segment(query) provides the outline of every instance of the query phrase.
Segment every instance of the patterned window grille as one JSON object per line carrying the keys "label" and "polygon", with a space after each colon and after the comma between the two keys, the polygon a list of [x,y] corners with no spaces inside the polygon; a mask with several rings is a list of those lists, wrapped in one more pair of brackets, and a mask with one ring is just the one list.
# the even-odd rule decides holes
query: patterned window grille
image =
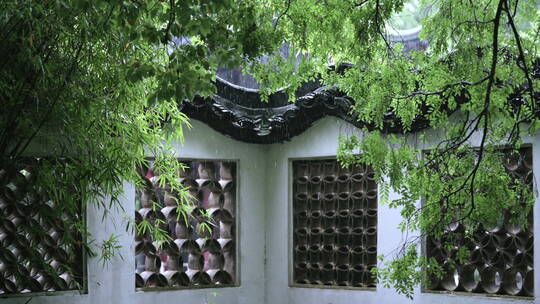
{"label": "patterned window grille", "polygon": [[[213,161],[181,160],[188,167],[178,177],[184,186],[189,187],[189,192],[195,200],[190,214],[184,217],[178,211],[174,194],[157,184],[157,173],[153,170],[151,160],[149,168],[140,170],[147,184],[146,188],[136,192],[136,208],[135,217],[137,225],[144,219],[155,226],[155,219],[160,219],[167,224],[157,226],[167,233],[170,240],[159,246],[155,243],[150,232],[135,235],[136,246],[135,250],[136,260],[136,288],[151,289],[169,288],[180,289],[207,287],[236,286],[236,243],[235,236],[236,210],[236,163],[229,161]],[[201,229],[202,223],[208,224],[212,231]],[[206,212],[210,217],[203,216]]]}
{"label": "patterned window grille", "polygon": [[370,270],[376,266],[377,246],[377,186],[372,169],[366,166],[358,166],[348,169],[340,167],[335,159],[323,159],[321,160],[305,160],[293,161],[293,266],[293,285],[318,287],[329,286],[345,286],[361,288],[375,288],[375,282]]}
{"label": "patterned window grille", "polygon": [[60,202],[53,202],[45,192],[37,185],[36,180],[41,161],[36,158],[26,158],[20,162],[3,162],[0,168],[0,293],[5,295],[38,292],[52,292],[57,291],[84,290],[84,258],[82,242],[82,235],[79,228],[84,226],[83,212],[80,204],[75,208],[68,209]]}
{"label": "patterned window grille", "polygon": [[[450,250],[441,245],[441,241],[430,237],[426,241],[426,256],[435,258],[446,271],[442,279],[432,278],[427,290],[438,291],[463,292],[485,294],[534,297],[533,250],[533,218],[531,213],[528,218],[528,225],[526,229],[522,227],[513,225],[508,221],[506,215],[504,222],[500,225],[491,229],[480,229],[475,232],[472,240],[461,237],[464,229],[463,225],[455,224],[448,228],[448,238],[456,241],[454,249]],[[508,174],[532,187],[532,148],[522,148],[519,154],[511,155],[505,164]],[[455,267],[444,267],[452,257],[455,257],[456,249],[466,247],[471,249],[469,259],[463,264],[456,263]]]}

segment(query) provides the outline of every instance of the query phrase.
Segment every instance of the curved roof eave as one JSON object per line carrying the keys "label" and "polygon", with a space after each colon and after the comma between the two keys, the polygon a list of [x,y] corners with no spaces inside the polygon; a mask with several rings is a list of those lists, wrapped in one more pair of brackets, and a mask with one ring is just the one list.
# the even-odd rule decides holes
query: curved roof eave
{"label": "curved roof eave", "polygon": [[[351,98],[331,87],[325,87],[312,83],[307,83],[296,92],[297,102],[288,102],[288,97],[283,91],[271,95],[268,102],[262,102],[258,90],[243,88],[218,78],[216,82],[217,94],[209,98],[197,98],[193,101],[184,103],[183,112],[189,117],[201,121],[220,133],[243,142],[261,144],[269,144],[287,141],[293,137],[302,133],[318,120],[326,116],[334,116],[344,120],[359,128],[375,129],[374,126],[361,122],[352,110],[354,102]],[[403,128],[393,114],[389,113],[385,118],[383,131],[391,133],[403,133]],[[427,122],[419,119],[413,125],[413,131],[418,131],[427,127]]]}

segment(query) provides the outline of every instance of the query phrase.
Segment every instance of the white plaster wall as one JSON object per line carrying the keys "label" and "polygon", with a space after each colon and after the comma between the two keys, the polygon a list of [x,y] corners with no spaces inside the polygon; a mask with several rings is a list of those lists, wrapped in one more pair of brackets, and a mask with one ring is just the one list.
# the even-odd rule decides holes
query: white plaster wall
{"label": "white plaster wall", "polygon": [[[238,161],[238,169],[237,216],[240,220],[237,229],[237,237],[240,243],[240,249],[238,258],[241,287],[167,291],[135,291],[135,276],[134,245],[133,234],[125,231],[126,217],[132,218],[134,213],[134,200],[135,188],[126,182],[123,203],[124,210],[111,210],[111,214],[102,222],[101,212],[92,207],[88,207],[88,229],[98,241],[106,239],[113,233],[119,235],[119,241],[123,247],[120,251],[122,258],[117,258],[104,268],[96,257],[88,260],[88,293],[82,295],[76,292],[60,293],[44,296],[34,296],[29,303],[58,304],[124,304],[161,303],[204,304],[212,302],[216,304],[244,304],[263,303],[265,275],[264,270],[264,231],[263,226],[265,215],[264,189],[266,165],[264,156],[268,147],[242,143],[223,136],[198,121],[192,121],[193,129],[187,132],[184,147],[178,147],[179,153],[178,157],[204,159],[229,159]],[[0,298],[1,304],[26,303],[31,298],[26,297]],[[217,292],[218,296],[213,296],[212,292]]]}
{"label": "white plaster wall", "polygon": [[[370,303],[387,304],[415,303],[419,304],[438,303],[530,303],[534,301],[509,298],[500,298],[481,296],[466,296],[428,293],[423,293],[417,287],[412,301],[390,289],[379,286],[374,290],[344,290],[289,287],[291,269],[290,265],[292,235],[291,230],[290,207],[292,202],[291,195],[291,173],[290,160],[298,158],[311,158],[335,156],[338,144],[338,135],[361,134],[359,130],[347,123],[336,118],[329,117],[319,121],[312,127],[302,134],[294,138],[291,142],[273,145],[269,151],[267,173],[270,178],[266,191],[267,199],[266,219],[267,233],[267,272],[266,289],[268,304],[309,304],[313,303],[330,304]],[[387,256],[399,245],[402,238],[401,232],[397,228],[397,224],[402,220],[398,210],[391,209],[386,205],[379,205],[378,212],[378,253]],[[534,172],[540,172],[540,152],[537,148],[538,137],[525,139],[533,144],[534,162]],[[540,239],[538,236],[535,240],[535,264],[540,265],[539,254]],[[539,222],[540,208],[538,203],[535,208],[535,223]],[[538,271],[535,278],[535,290],[540,291]],[[535,225],[535,234],[540,235],[539,225]],[[391,192],[390,200],[397,199],[396,194]],[[540,304],[540,297],[535,301]]]}
{"label": "white plaster wall", "polygon": [[[239,220],[237,230],[240,247],[238,258],[241,287],[151,292],[135,292],[133,235],[125,230],[126,219],[134,215],[134,187],[126,183],[122,210],[113,210],[105,220],[101,221],[101,211],[88,207],[88,229],[98,241],[108,238],[112,233],[117,234],[122,245],[121,256],[104,268],[96,257],[88,260],[88,294],[66,293],[44,296],[33,296],[29,303],[88,304],[128,303],[237,304],[328,304],[375,303],[379,304],[410,303],[418,304],[439,303],[474,303],[525,304],[533,301],[477,296],[465,296],[423,293],[417,287],[413,302],[389,289],[378,286],[376,290],[347,290],[289,287],[290,263],[292,235],[290,222],[291,188],[291,159],[335,156],[338,142],[337,135],[360,134],[355,127],[336,118],[328,117],[317,122],[303,134],[286,143],[266,146],[241,143],[221,135],[198,121],[192,121],[193,129],[186,132],[185,146],[179,147],[178,157],[205,159],[232,159],[238,161],[238,173],[237,216]],[[387,254],[395,249],[402,237],[396,225],[402,220],[398,211],[379,204],[378,213],[378,254]],[[540,137],[525,139],[533,145],[534,172],[540,172]],[[31,298],[25,297],[0,298],[0,304],[25,303]],[[535,239],[535,264],[540,266],[540,236]],[[540,223],[540,204],[535,204],[535,223]],[[540,279],[538,271],[535,277],[535,289],[540,292]],[[540,235],[540,225],[535,225],[535,234]],[[396,198],[395,193],[390,193],[390,199]],[[540,304],[540,297],[537,297],[536,303]],[[215,298],[213,292],[219,293]]]}

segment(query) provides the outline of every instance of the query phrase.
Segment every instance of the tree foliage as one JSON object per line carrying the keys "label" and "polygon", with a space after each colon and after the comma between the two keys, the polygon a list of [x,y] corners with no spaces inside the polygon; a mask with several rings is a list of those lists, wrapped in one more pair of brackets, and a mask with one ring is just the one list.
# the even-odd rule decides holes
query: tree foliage
{"label": "tree foliage", "polygon": [[[286,80],[293,87],[315,75],[325,85],[338,88],[354,100],[354,111],[367,126],[363,136],[342,137],[337,156],[345,166],[364,161],[375,169],[382,190],[395,192],[400,199],[387,202],[390,207],[400,209],[404,221],[399,226],[407,238],[390,262],[382,262],[376,273],[381,283],[395,288],[411,298],[414,286],[426,278],[417,274],[418,268],[426,269],[425,274],[442,274],[436,264],[415,253],[423,236],[442,237],[449,225],[459,223],[467,227],[465,237],[470,237],[477,228],[496,226],[506,209],[511,215],[511,221],[524,223],[534,201],[530,189],[508,176],[504,167],[507,157],[522,146],[523,138],[537,133],[540,113],[539,92],[540,3],[536,1],[422,1],[423,12],[421,36],[430,46],[424,51],[405,52],[402,45],[391,43],[392,17],[404,9],[404,1],[294,1],[272,2],[269,15],[277,16],[273,25],[291,47],[309,59],[300,61],[296,76],[298,82]],[[342,74],[327,68],[329,61],[334,65],[351,64]],[[395,124],[404,131],[403,135],[388,134],[387,130]],[[277,71],[276,66],[268,65],[267,71]],[[418,133],[419,126],[428,128]]]}
{"label": "tree foliage", "polygon": [[[217,66],[238,66],[244,56],[252,57],[265,50],[266,44],[254,36],[253,4],[230,1],[117,1],[52,0],[44,1],[8,0],[0,3],[0,83],[0,168],[14,168],[34,157],[40,157],[41,173],[35,182],[50,195],[58,210],[74,208],[81,202],[95,204],[106,213],[112,208],[121,208],[119,201],[125,180],[141,187],[145,185],[136,169],[144,166],[146,157],[153,156],[159,168],[160,184],[167,185],[177,192],[180,203],[188,202],[187,190],[175,179],[182,166],[174,157],[174,143],[183,139],[183,129],[190,126],[187,117],[181,113],[182,102],[196,96],[208,96],[214,92],[213,80]],[[103,257],[111,257],[110,248],[115,248],[114,242],[97,242]],[[2,190],[17,172],[8,170],[0,175]],[[72,228],[84,233],[84,224]],[[190,37],[189,44],[183,37]]]}
{"label": "tree foliage", "polygon": [[[116,203],[124,180],[141,184],[135,169],[143,165],[145,157],[151,155],[163,160],[163,183],[175,185],[174,172],[181,167],[170,155],[173,141],[181,138],[188,119],[181,112],[182,102],[198,96],[208,96],[214,92],[213,81],[217,67],[241,66],[257,78],[264,96],[284,86],[293,100],[294,90],[303,82],[316,79],[326,86],[339,88],[355,101],[354,110],[370,128],[363,137],[342,138],[338,155],[344,165],[365,161],[373,167],[383,188],[399,194],[401,198],[387,203],[401,210],[403,217],[402,230],[441,235],[448,224],[458,221],[469,225],[492,224],[503,209],[511,210],[517,221],[530,211],[532,199],[523,186],[508,187],[511,181],[504,171],[500,146],[515,150],[522,145],[524,136],[535,134],[540,126],[539,76],[540,3],[531,0],[421,1],[424,12],[421,35],[430,44],[426,51],[404,52],[401,45],[390,43],[391,18],[403,10],[404,0],[337,0],[161,1],[5,0],[0,5],[0,23],[4,29],[0,35],[0,100],[2,104],[0,136],[1,161],[7,163],[38,151],[65,158],[70,172],[65,176],[81,190],[72,200],[102,202],[106,196]],[[424,262],[410,250],[420,239],[405,243],[398,256],[404,259],[379,272],[381,280],[399,286],[402,293],[410,294],[410,276],[396,276],[397,272],[422,266]],[[393,123],[404,129],[405,136],[385,134],[386,126]],[[44,184],[51,189],[64,189],[50,176]],[[277,51],[285,42],[291,49],[285,58]],[[411,133],[419,123],[425,124],[429,131]],[[341,74],[327,66],[349,66]],[[182,186],[175,184],[180,197],[185,196]]]}

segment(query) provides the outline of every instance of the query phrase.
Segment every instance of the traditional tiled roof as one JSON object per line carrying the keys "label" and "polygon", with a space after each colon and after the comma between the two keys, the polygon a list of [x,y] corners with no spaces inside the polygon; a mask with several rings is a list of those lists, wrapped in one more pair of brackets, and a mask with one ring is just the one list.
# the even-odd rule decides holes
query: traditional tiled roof
{"label": "traditional tiled roof", "polygon": [[[265,144],[276,143],[286,141],[308,129],[314,122],[326,116],[334,116],[342,119],[360,128],[374,129],[373,127],[363,122],[359,121],[357,116],[352,111],[353,100],[349,97],[334,88],[321,86],[316,83],[306,83],[296,92],[297,100],[293,103],[288,101],[287,95],[283,92],[278,92],[270,96],[268,102],[263,102],[258,90],[240,87],[217,77],[217,94],[210,98],[198,98],[193,101],[184,104],[183,112],[190,117],[204,122],[212,128],[221,133],[243,142]],[[385,131],[395,133],[403,132],[401,126],[392,113],[388,114],[385,120]],[[413,126],[414,130],[425,128],[428,124],[420,118]]]}
{"label": "traditional tiled roof", "polygon": [[[316,121],[326,116],[333,116],[344,120],[359,128],[366,128],[373,131],[374,126],[361,121],[352,109],[354,102],[350,97],[333,87],[322,86],[316,82],[306,83],[296,91],[296,102],[290,102],[287,94],[283,91],[270,95],[268,101],[263,101],[256,82],[252,77],[242,74],[241,69],[220,69],[215,81],[217,92],[212,98],[197,98],[193,101],[184,103],[183,112],[190,117],[202,121],[218,132],[244,142],[263,144],[277,143],[287,141],[305,131]],[[393,113],[388,113],[384,119],[383,132],[392,133],[403,133],[404,131],[400,122]],[[392,43],[400,42],[404,43],[406,49],[422,49],[426,47],[426,42],[419,40],[417,36],[411,35],[406,37],[401,37]],[[413,123],[410,132],[415,132],[428,127],[428,122],[423,116],[419,116]],[[510,105],[517,105],[526,102],[520,98],[519,91],[524,89],[519,89],[509,101]],[[530,75],[534,78],[540,78],[540,58],[535,63]],[[343,65],[335,70],[339,73],[351,65]],[[467,99],[465,91],[462,97],[456,97],[463,102]],[[430,110],[425,107],[422,112],[426,113]],[[540,92],[536,99],[540,103]]]}

